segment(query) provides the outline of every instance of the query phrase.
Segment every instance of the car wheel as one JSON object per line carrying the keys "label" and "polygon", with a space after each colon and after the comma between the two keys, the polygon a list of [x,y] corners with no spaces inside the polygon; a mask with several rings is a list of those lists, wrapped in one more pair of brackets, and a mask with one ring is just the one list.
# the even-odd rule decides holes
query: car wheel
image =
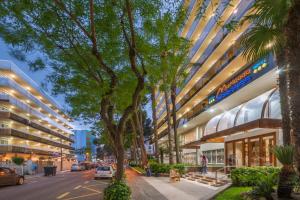
{"label": "car wheel", "polygon": [[17,185],[23,185],[24,182],[24,178],[22,177],[21,176],[18,180]]}

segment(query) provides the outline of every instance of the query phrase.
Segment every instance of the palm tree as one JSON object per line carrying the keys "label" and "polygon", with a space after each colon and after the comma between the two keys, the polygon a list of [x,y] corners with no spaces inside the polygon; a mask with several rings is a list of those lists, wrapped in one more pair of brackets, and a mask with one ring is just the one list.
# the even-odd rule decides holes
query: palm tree
{"label": "palm tree", "polygon": [[273,150],[274,153],[276,157],[282,165],[283,165],[279,174],[279,178],[277,191],[278,197],[283,198],[290,198],[293,187],[293,180],[295,173],[294,167],[293,167],[294,147],[290,145],[285,145],[287,146],[276,146]]}
{"label": "palm tree", "polygon": [[281,103],[284,145],[292,144],[296,148],[295,150],[296,166],[298,171],[300,171],[300,90],[299,92],[300,84],[300,11],[300,0],[260,0],[255,2],[252,14],[246,17],[246,20],[250,20],[254,25],[254,27],[242,37],[241,44],[244,50],[243,53],[248,60],[254,60],[266,56],[271,53],[275,55],[280,72],[279,75],[279,86]]}

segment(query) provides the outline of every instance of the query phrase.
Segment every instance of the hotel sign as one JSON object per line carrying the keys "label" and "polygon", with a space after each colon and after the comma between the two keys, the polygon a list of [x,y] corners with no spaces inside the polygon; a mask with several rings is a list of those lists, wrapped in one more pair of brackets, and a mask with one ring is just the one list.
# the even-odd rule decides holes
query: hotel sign
{"label": "hotel sign", "polygon": [[270,64],[270,62],[268,62],[268,59],[262,59],[257,62],[249,67],[245,70],[240,73],[232,79],[218,87],[213,94],[209,96],[208,100],[208,104],[211,105],[216,103],[219,102],[232,94],[245,86],[261,76],[273,68],[274,65]]}

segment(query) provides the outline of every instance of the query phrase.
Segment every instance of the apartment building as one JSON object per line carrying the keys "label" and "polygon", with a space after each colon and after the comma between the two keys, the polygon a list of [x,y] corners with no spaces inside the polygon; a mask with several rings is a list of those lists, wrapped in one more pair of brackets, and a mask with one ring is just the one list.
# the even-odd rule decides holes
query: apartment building
{"label": "apartment building", "polygon": [[60,106],[29,77],[24,73],[13,63],[9,61],[0,60],[0,161],[9,161],[13,156],[22,157],[26,160],[37,161],[45,160],[60,163],[62,158],[67,164],[73,157],[73,149],[70,145],[74,142],[71,138],[72,134],[71,129],[72,129],[71,120],[68,116],[63,113]]}
{"label": "apartment building", "polygon": [[[271,55],[253,62],[248,62],[242,55],[242,50],[238,43],[242,34],[251,29],[251,24],[246,21],[234,31],[230,31],[226,27],[232,20],[241,21],[251,10],[254,0],[191,0],[185,1],[188,8],[188,15],[184,26],[179,34],[192,42],[189,57],[190,63],[188,76],[183,87],[177,91],[176,107],[178,122],[178,131],[180,143],[180,151],[183,162],[195,164],[199,162],[200,155],[206,155],[211,166],[243,166],[276,165],[276,160],[270,149],[276,144],[282,144],[280,100],[277,87],[278,73],[275,58]],[[167,146],[168,137],[167,130],[165,101],[162,93],[158,92],[156,96],[157,108],[159,146]],[[200,6],[203,13],[201,17],[196,17]],[[168,162],[167,154],[164,161]]]}

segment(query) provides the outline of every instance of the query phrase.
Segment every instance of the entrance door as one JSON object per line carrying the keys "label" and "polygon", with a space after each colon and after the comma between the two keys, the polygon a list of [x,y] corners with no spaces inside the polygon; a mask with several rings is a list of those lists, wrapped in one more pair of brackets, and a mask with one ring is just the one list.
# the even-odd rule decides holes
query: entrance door
{"label": "entrance door", "polygon": [[251,138],[253,139],[249,139],[248,146],[249,144],[249,156],[250,160],[249,165],[252,166],[260,166],[260,145],[259,138]]}
{"label": "entrance door", "polygon": [[272,147],[273,148],[275,144],[275,140],[273,135],[269,136],[267,136],[262,138],[262,151],[261,155],[262,157],[262,165],[266,166],[270,166],[275,165],[275,157],[272,151]]}

